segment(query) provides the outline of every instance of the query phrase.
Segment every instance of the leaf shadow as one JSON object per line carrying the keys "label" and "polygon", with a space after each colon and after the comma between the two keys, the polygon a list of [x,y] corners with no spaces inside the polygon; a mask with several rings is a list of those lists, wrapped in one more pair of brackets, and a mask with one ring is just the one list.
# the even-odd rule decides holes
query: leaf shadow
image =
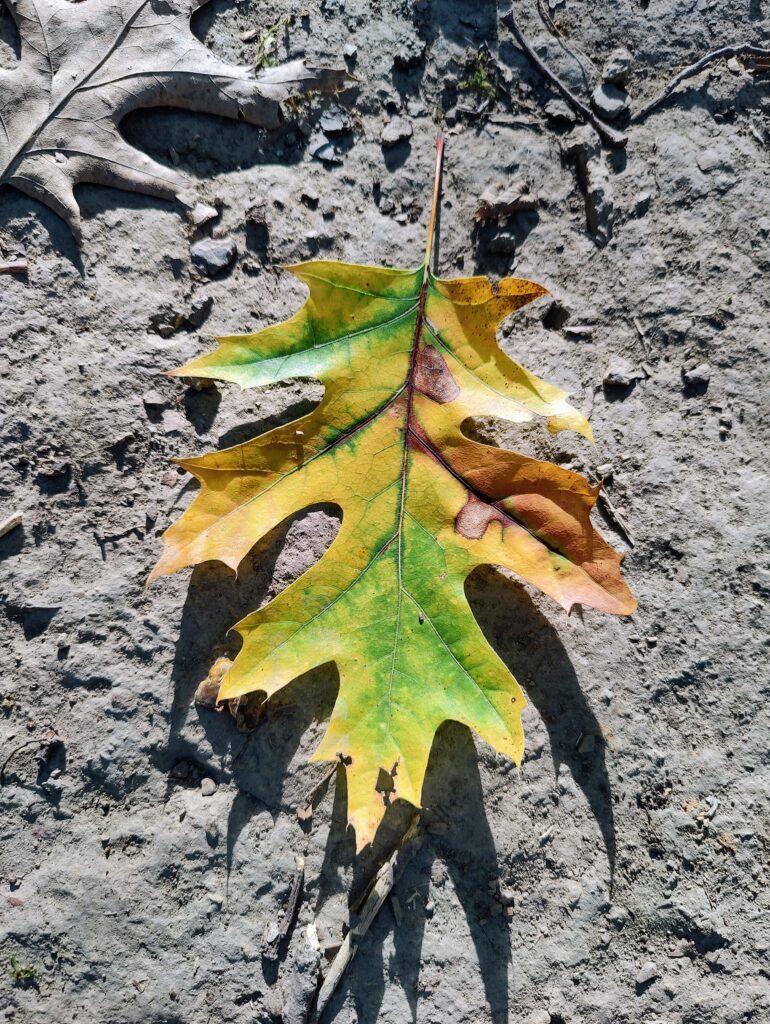
{"label": "leaf shadow", "polygon": [[[535,605],[522,585],[491,567],[481,567],[470,576],[466,584],[466,592],[474,614],[487,638],[524,689],[530,702],[538,712],[548,732],[554,767],[557,776],[561,765],[566,763],[577,786],[581,789],[599,829],[609,864],[611,890],[616,862],[616,837],[612,797],[606,765],[602,729],[584,695],[569,656],[553,624]],[[593,739],[584,749],[581,742],[586,736]]]}
{"label": "leaf shadow", "polygon": [[[440,861],[464,911],[478,960],[491,1020],[496,1024],[508,1024],[508,967],[511,957],[507,925],[494,895],[499,872],[496,848],[486,815],[476,747],[470,730],[455,722],[445,722],[435,737],[423,791],[423,806],[428,820],[447,827],[444,834],[427,834],[393,890],[402,920],[395,919],[392,902],[378,915],[329,1006],[324,1019],[333,1020],[348,994],[352,993],[359,1024],[376,1024],[385,994],[383,947],[388,932],[394,931],[394,951],[389,960],[389,973],[400,981],[408,1002],[412,1021],[417,1022],[423,938],[432,912],[427,897],[434,861]],[[350,903],[354,906],[377,867],[392,851],[413,813],[410,805],[398,800],[388,810],[373,847],[365,850],[355,863],[354,845],[346,830],[346,790],[337,788],[333,824],[322,875],[338,876],[340,853],[346,864],[355,864]],[[319,886],[317,906],[328,898],[334,886]]]}
{"label": "leaf shadow", "polygon": [[[392,911],[381,910],[327,1013],[331,1021],[348,993],[352,993],[360,1024],[375,1024],[384,998],[383,944],[390,929],[394,930],[394,950],[388,971],[400,980],[410,1008],[412,1022],[417,1022],[423,941],[428,922],[426,900],[436,861],[443,865],[449,880],[438,884],[451,884],[462,907],[478,959],[490,1020],[497,1024],[509,1022],[509,969],[512,955],[507,921],[495,896],[501,871],[494,839],[487,819],[479,770],[479,755],[470,730],[456,722],[445,722],[435,737],[423,790],[424,817],[429,824],[429,833],[394,888],[404,919],[396,925]],[[609,862],[611,890],[616,852],[614,816],[600,727],[581,690],[574,668],[553,624],[538,609],[523,587],[491,567],[483,567],[471,575],[465,587],[472,609],[488,640],[519,680],[548,730],[556,776],[562,763],[567,765],[588,803],[600,831]],[[402,834],[409,814],[401,800],[389,808],[373,849],[364,853],[374,865],[356,863],[353,843],[346,825],[345,793],[339,788],[345,774],[339,772],[333,820],[316,906],[340,887],[339,864],[354,865],[353,897],[395,843],[394,817],[400,812]],[[587,735],[597,739],[592,750],[580,753],[578,741]]]}

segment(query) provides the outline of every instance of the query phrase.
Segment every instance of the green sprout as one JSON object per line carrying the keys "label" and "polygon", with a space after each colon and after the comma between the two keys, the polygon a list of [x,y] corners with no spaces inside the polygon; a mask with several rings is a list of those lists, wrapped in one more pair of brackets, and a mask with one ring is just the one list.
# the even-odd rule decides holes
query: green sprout
{"label": "green sprout", "polygon": [[34,980],[36,972],[34,967],[28,966],[22,966],[14,956],[10,956],[10,964],[11,974],[15,984],[24,984]]}
{"label": "green sprout", "polygon": [[496,88],[491,79],[487,52],[483,49],[476,52],[471,51],[466,55],[465,65],[466,77],[459,83],[463,89],[473,92],[480,100],[494,101],[496,97]]}

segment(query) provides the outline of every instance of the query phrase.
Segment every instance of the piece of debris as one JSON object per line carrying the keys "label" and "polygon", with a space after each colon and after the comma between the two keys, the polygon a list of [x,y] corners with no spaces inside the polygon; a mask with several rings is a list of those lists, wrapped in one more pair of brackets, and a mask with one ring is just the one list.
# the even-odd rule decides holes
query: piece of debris
{"label": "piece of debris", "polygon": [[346,111],[339,108],[330,108],[322,113],[320,120],[320,125],[322,132],[328,135],[341,134],[350,131],[352,126],[350,118]]}
{"label": "piece of debris", "polygon": [[575,128],[565,140],[566,151],[575,159],[580,184],[585,194],[586,216],[587,226],[597,244],[601,247],[605,246],[612,236],[612,228],[614,215],[613,196],[608,169],[603,157],[600,138],[590,125],[582,125]]}
{"label": "piece of debris", "polygon": [[624,388],[631,387],[637,380],[646,379],[643,371],[634,367],[628,360],[620,356],[613,356],[603,378],[604,386],[610,388]]}
{"label": "piece of debris", "polygon": [[675,76],[667,86],[652,99],[642,106],[632,118],[632,123],[639,123],[660,106],[672,95],[680,83],[704,70],[708,65],[718,60],[739,57],[757,60],[761,68],[766,69],[767,63],[770,59],[770,49],[749,44],[738,44],[725,46],[710,52],[693,64],[685,68]]}
{"label": "piece of debris", "polygon": [[594,327],[590,325],[580,325],[578,324],[572,325],[567,324],[564,328],[565,335],[576,340],[592,340],[594,333]]}
{"label": "piece of debris", "polygon": [[358,51],[356,45],[349,43],[344,46],[343,51],[343,55],[346,60],[352,61],[356,60]]}
{"label": "piece of debris", "polygon": [[474,215],[474,219],[478,222],[495,221],[516,212],[533,210],[537,208],[539,201],[537,194],[530,191],[530,186],[526,181],[520,180],[507,185],[500,182],[494,183],[487,187],[479,198],[479,205]]}
{"label": "piece of debris", "polygon": [[169,403],[168,399],[157,391],[153,390],[149,390],[142,395],[142,402],[146,408],[154,410],[160,410],[168,407]]}
{"label": "piece of debris", "polygon": [[419,814],[415,814],[400,842],[391,856],[379,869],[343,942],[325,977],[317,998],[316,1004],[310,1017],[310,1024],[318,1024],[348,965],[351,961],[380,909],[392,891],[395,882],[408,860],[419,845],[421,838],[419,831]]}
{"label": "piece of debris", "polygon": [[343,161],[332,143],[323,132],[318,131],[310,139],[308,145],[308,152],[311,157],[320,161],[326,164],[335,165],[341,165]]}
{"label": "piece of debris", "polygon": [[221,239],[213,238],[208,238],[195,242],[191,248],[191,258],[196,269],[207,276],[212,277],[228,268],[235,260],[237,253],[237,248],[233,239],[226,237]]}
{"label": "piece of debris", "polygon": [[704,362],[689,370],[685,370],[682,374],[685,384],[691,387],[707,387],[710,381],[711,375],[711,369],[709,363]]}
{"label": "piece of debris", "polygon": [[552,99],[545,104],[544,108],[544,112],[549,119],[557,123],[574,125],[576,121],[576,117],[575,113],[569,105],[562,100],[556,99]]}
{"label": "piece of debris", "polygon": [[199,683],[194,696],[194,703],[200,706],[213,709],[217,703],[217,698],[222,679],[232,664],[232,660],[226,657],[219,657],[213,663],[206,678]]}
{"label": "piece of debris", "polygon": [[188,217],[191,223],[196,227],[200,227],[219,217],[219,212],[215,207],[200,203],[197,203],[188,213]]}
{"label": "piece of debris", "polygon": [[200,792],[203,797],[213,796],[217,788],[216,783],[209,777],[202,777],[200,784]]}
{"label": "piece of debris", "polygon": [[384,126],[380,139],[382,147],[388,148],[392,147],[402,142],[408,141],[413,136],[413,129],[411,123],[407,119],[400,117],[395,117]]}
{"label": "piece of debris", "polygon": [[513,255],[516,250],[516,241],[515,234],[510,229],[500,229],[486,241],[486,247],[487,251],[493,254],[506,255]]}
{"label": "piece of debris", "polygon": [[234,720],[236,728],[241,734],[249,734],[256,730],[263,717],[265,700],[264,694],[254,691],[227,701],[227,707]]}
{"label": "piece of debris", "polygon": [[297,856],[295,871],[292,884],[280,923],[271,923],[269,934],[265,938],[265,942],[262,952],[263,957],[270,962],[278,959],[282,945],[288,936],[296,918],[301,901],[304,877],[304,859]]}
{"label": "piece of debris", "polygon": [[611,83],[605,82],[596,87],[591,98],[592,104],[597,113],[609,120],[616,120],[628,111],[630,104],[630,96],[625,90]]}
{"label": "piece of debris", "polygon": [[199,295],[194,297],[191,303],[190,310],[187,314],[186,321],[188,325],[196,328],[201,326],[208,316],[213,306],[214,298],[209,295]]}
{"label": "piece of debris", "polygon": [[656,964],[652,961],[648,961],[640,969],[636,977],[636,985],[641,987],[648,984],[660,976]]}
{"label": "piece of debris", "polygon": [[619,47],[611,52],[603,67],[602,74],[602,81],[622,87],[626,85],[633,65],[633,57],[625,47]]}
{"label": "piece of debris", "polygon": [[12,260],[14,261],[0,262],[0,273],[7,273],[21,275],[27,274],[28,270],[28,264],[26,260]]}
{"label": "piece of debris", "polygon": [[1,538],[22,524],[23,516],[21,512],[13,514],[0,523],[0,538]]}

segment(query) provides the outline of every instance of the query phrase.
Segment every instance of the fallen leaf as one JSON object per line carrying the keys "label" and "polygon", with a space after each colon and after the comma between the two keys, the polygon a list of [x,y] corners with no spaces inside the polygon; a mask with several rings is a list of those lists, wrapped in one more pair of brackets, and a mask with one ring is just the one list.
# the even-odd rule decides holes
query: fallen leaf
{"label": "fallen leaf", "polygon": [[[591,438],[590,426],[561,390],[525,371],[498,347],[495,328],[505,317],[547,292],[532,281],[505,278],[495,287],[484,277],[442,281],[429,271],[438,188],[436,184],[424,265],[408,271],[317,260],[287,268],[310,289],[305,305],[288,320],[250,335],[221,338],[217,350],[174,372],[257,387],[296,377],[319,379],[326,390],[314,412],[235,447],[181,462],[201,483],[200,495],[165,535],[165,550],[152,577],[217,558],[235,570],[255,543],[282,521],[314,503],[334,503],[343,511],[340,531],[323,558],[274,599],[236,625],[244,644],[222,683],[220,700],[257,690],[271,696],[298,676],[323,663],[336,661],[341,684],[328,729],[313,759],[333,761],[341,753],[353,759],[347,769],[348,815],[360,848],[372,840],[386,803],[377,789],[379,772],[392,773],[396,796],[418,805],[435,731],[448,718],[468,725],[495,749],[519,761],[523,750],[521,714],[525,701],[517,682],[486,640],[465,597],[465,579],[479,565],[504,566],[569,609],[576,603],[627,616],[636,604],[619,572],[621,558],[591,526],[589,515],[599,491],[579,475],[555,465],[470,440],[461,429],[469,417],[494,416],[520,423],[541,417],[553,433],[568,428]],[[301,461],[297,457],[297,431],[303,434]]]}
{"label": "fallen leaf", "polygon": [[72,190],[79,183],[88,182],[119,187],[165,198],[178,198],[192,207],[191,181],[179,172],[155,161],[126,142],[118,130],[121,119],[132,110],[162,105],[227,116],[269,129],[282,122],[281,102],[293,94],[341,87],[349,77],[346,72],[308,68],[299,60],[258,72],[222,61],[191,33],[189,22],[192,13],[208,0],[95,0],[77,5],[64,0],[0,0],[5,3],[18,29],[21,41],[21,59],[16,69],[0,69],[0,180],[43,202],[63,218],[79,241],[81,237],[80,212]]}

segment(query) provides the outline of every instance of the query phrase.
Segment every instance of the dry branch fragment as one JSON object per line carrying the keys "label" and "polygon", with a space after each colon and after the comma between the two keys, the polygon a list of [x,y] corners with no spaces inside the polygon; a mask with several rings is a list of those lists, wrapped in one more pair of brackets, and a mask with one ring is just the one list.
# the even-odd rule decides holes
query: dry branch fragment
{"label": "dry branch fragment", "polygon": [[764,69],[764,62],[770,61],[770,48],[765,48],[749,44],[737,44],[722,47],[705,55],[696,62],[680,71],[662,91],[633,115],[631,119],[631,123],[639,123],[668,99],[682,82],[704,70],[709,65],[719,60],[735,57],[747,57],[756,59],[761,69]]}
{"label": "dry branch fragment", "polygon": [[398,846],[391,856],[379,869],[360,910],[331,965],[319,993],[316,1004],[310,1019],[310,1024],[319,1024],[323,1013],[347,968],[383,904],[390,894],[396,881],[420,843],[419,815],[415,815]]}
{"label": "dry branch fragment", "polygon": [[576,97],[554,72],[550,70],[533,49],[522,33],[511,11],[501,19],[503,24],[509,28],[523,51],[532,64],[561,94],[583,120],[592,125],[604,142],[612,146],[619,147],[626,145],[627,137],[622,133],[612,128],[594,114],[589,107]]}

